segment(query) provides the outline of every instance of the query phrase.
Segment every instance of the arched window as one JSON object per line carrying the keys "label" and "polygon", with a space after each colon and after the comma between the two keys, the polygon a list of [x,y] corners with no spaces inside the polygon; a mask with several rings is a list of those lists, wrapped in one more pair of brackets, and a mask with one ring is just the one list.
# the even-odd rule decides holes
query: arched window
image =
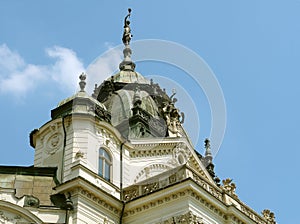
{"label": "arched window", "polygon": [[110,155],[104,148],[100,148],[99,151],[99,157],[98,172],[99,176],[100,176],[109,181],[111,180],[111,172],[112,160]]}

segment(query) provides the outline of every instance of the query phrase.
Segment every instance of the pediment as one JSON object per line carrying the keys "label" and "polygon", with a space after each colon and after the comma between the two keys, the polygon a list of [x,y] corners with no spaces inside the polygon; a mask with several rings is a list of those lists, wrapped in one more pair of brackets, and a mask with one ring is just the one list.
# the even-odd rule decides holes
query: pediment
{"label": "pediment", "polygon": [[150,158],[157,158],[157,162],[149,162],[139,171],[134,180],[135,183],[157,175],[160,173],[185,165],[187,166],[203,178],[212,183],[215,184],[198,155],[189,143],[185,138],[179,138],[175,139],[164,139],[160,142],[156,141],[132,141],[133,148],[129,150],[130,156],[133,159],[143,161],[154,161]]}

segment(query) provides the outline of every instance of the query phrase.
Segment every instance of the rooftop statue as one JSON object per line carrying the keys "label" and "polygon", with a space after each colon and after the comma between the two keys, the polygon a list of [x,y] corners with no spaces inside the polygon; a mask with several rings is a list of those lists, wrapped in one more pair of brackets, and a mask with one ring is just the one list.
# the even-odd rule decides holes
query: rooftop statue
{"label": "rooftop statue", "polygon": [[122,40],[125,46],[124,51],[123,49],[124,59],[119,65],[119,67],[121,71],[134,71],[135,67],[135,63],[133,61],[132,63],[131,56],[132,52],[130,48],[130,43],[132,36],[131,31],[129,18],[130,18],[132,9],[131,11],[130,7],[128,10],[128,14],[126,16],[124,20],[124,28]]}
{"label": "rooftop statue", "polygon": [[124,30],[122,40],[124,44],[125,45],[129,45],[130,41],[132,36],[130,27],[129,24],[130,26],[130,21],[128,20],[130,17],[131,13],[131,9],[129,7],[128,11],[128,15],[125,17],[124,22]]}
{"label": "rooftop statue", "polygon": [[266,209],[262,211],[262,214],[264,218],[268,221],[268,223],[272,224],[276,224],[275,217],[274,213],[267,209]]}
{"label": "rooftop statue", "polygon": [[228,178],[222,181],[223,185],[222,187],[225,191],[225,192],[234,197],[237,198],[237,196],[235,192],[236,188],[235,182],[234,184],[232,181],[232,179]]}

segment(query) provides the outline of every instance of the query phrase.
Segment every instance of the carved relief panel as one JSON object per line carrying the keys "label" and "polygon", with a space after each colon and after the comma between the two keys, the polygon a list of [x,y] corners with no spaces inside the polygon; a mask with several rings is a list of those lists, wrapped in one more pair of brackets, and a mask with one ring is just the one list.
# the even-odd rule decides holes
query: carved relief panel
{"label": "carved relief panel", "polygon": [[11,212],[0,210],[0,224],[9,224],[26,223],[32,223],[27,220],[23,218],[19,215],[11,213]]}
{"label": "carved relief panel", "polygon": [[52,134],[48,137],[45,150],[46,153],[51,155],[53,154],[62,146],[63,142],[63,137],[62,133],[56,132]]}
{"label": "carved relief panel", "polygon": [[173,165],[174,166],[183,165],[187,163],[189,159],[190,153],[185,144],[183,143],[178,143],[174,148],[173,150],[172,159],[168,161],[168,163]]}

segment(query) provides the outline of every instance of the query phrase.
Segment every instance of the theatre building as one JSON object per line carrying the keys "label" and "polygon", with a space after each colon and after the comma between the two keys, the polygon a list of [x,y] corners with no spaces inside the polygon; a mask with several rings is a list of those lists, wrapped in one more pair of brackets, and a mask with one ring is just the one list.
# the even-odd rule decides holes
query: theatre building
{"label": "theatre building", "polygon": [[52,110],[50,120],[30,133],[30,144],[35,149],[34,163],[31,167],[11,166],[0,166],[0,224],[40,224],[44,223],[89,224],[183,224],[275,224],[274,214],[267,209],[259,213],[254,211],[238,198],[235,192],[235,185],[229,178],[222,181],[215,175],[209,139],[204,140],[203,150],[206,152],[202,155],[196,151],[183,126],[183,117],[176,105],[176,101],[173,96],[168,96],[165,90],[152,80],[147,79],[137,72],[131,57],[132,52],[130,47],[131,35],[129,18],[130,10],[124,21],[124,31],[122,40],[124,44],[124,59],[120,63],[118,72],[106,80],[99,80],[92,95],[87,94],[85,87],[88,74],[81,74],[79,81],[80,90],[74,95],[62,101]]}

